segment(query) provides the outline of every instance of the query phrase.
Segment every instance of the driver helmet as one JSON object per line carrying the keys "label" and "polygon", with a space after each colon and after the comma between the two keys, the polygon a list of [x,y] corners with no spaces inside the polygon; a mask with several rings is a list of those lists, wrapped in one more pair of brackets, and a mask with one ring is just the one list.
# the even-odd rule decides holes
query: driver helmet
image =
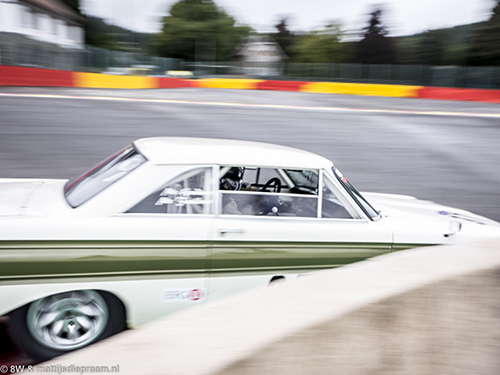
{"label": "driver helmet", "polygon": [[242,185],[242,179],[244,171],[244,167],[232,167],[220,180],[220,190],[233,190],[237,191],[241,189]]}

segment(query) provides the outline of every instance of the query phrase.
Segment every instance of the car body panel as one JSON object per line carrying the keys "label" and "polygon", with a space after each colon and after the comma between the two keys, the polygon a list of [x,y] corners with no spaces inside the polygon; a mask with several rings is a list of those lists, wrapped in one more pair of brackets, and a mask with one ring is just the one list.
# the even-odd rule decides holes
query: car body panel
{"label": "car body panel", "polygon": [[[416,247],[412,244],[434,244],[438,243],[447,244],[470,242],[488,238],[499,237],[500,223],[476,214],[463,210],[409,196],[377,193],[364,193],[363,196],[368,199],[383,214],[383,218],[392,228],[394,235],[394,249],[405,249],[409,247]],[[459,224],[460,229],[455,233],[454,224]]]}
{"label": "car body panel", "polygon": [[330,160],[318,155],[305,151],[283,146],[264,143],[216,139],[180,138],[146,138],[135,141],[134,144],[143,155],[152,163],[163,165],[173,164],[182,165],[235,165],[302,168],[329,169],[333,164]]}
{"label": "car body panel", "polygon": [[[392,239],[392,232],[387,228],[383,228],[375,223],[359,220],[339,220],[305,219],[270,217],[261,218],[245,217],[226,217],[220,216],[216,219],[214,235],[217,239],[212,250],[211,272],[233,272],[275,268],[285,271],[292,269],[302,271],[335,267],[391,251]],[[308,239],[304,238],[303,233],[308,233]]]}
{"label": "car body panel", "polygon": [[[45,279],[41,284],[39,279],[13,284],[8,281],[1,283],[0,298],[4,301],[8,301],[8,304],[2,304],[2,315],[24,305],[29,301],[34,301],[47,296],[69,291],[84,290],[90,290],[105,291],[114,295],[122,301],[126,309],[128,326],[133,327],[169,314],[179,310],[204,304],[208,299],[208,278],[203,274],[186,274],[181,277],[177,275],[168,276],[146,275],[122,277],[118,276],[108,277],[90,277]],[[169,299],[164,295],[174,292],[185,294],[190,290],[196,290],[204,293],[204,297],[195,300],[186,298]]]}
{"label": "car body panel", "polygon": [[0,179],[0,217],[5,216],[17,216],[22,214],[23,210],[28,205],[30,197],[34,191],[44,183],[44,180],[24,179]]}

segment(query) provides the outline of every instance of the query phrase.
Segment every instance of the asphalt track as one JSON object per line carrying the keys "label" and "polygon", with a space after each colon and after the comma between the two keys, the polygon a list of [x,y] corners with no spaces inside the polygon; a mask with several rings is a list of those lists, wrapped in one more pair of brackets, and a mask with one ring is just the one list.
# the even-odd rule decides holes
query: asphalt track
{"label": "asphalt track", "polygon": [[500,105],[484,103],[288,92],[187,88],[156,90],[126,90],[51,88],[15,88],[1,87],[0,92],[0,177],[35,177],[68,178],[85,170],[137,138],[155,136],[189,136],[263,141],[305,149],[329,157],[359,190],[406,194],[469,210],[500,221]]}

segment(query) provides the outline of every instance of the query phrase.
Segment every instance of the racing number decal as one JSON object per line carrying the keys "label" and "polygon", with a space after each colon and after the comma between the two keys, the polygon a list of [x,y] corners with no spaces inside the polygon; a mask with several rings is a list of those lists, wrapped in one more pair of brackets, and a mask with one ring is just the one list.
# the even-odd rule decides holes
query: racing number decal
{"label": "racing number decal", "polygon": [[204,293],[199,289],[192,289],[188,294],[188,299],[192,301],[197,301],[203,298]]}
{"label": "racing number decal", "polygon": [[206,294],[203,288],[163,288],[162,301],[164,302],[175,303],[182,302],[189,303],[198,302],[202,302]]}

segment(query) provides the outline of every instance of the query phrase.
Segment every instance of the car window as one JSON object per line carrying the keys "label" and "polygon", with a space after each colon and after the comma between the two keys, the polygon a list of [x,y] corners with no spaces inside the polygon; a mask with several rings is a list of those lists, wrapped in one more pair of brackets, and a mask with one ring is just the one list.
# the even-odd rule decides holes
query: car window
{"label": "car window", "polygon": [[334,192],[335,190],[332,183],[328,179],[324,178],[323,182],[322,193],[322,199],[321,218],[331,218],[352,219],[353,217],[349,213],[342,202]]}
{"label": "car window", "polygon": [[73,208],[78,207],[111,185],[125,176],[146,161],[146,158],[142,155],[131,145],[115,154],[97,165],[93,168],[86,172],[69,180],[65,185],[64,190],[64,194],[67,201]]}
{"label": "car window", "polygon": [[297,217],[317,217],[317,208],[318,202],[316,197],[307,197],[309,196],[300,197],[284,194],[246,192],[230,193],[222,192],[221,203],[221,214],[238,215],[280,216]]}
{"label": "car window", "polygon": [[308,170],[288,170],[286,169],[282,171],[289,177],[293,184],[295,192],[302,193],[306,193],[317,194],[318,180],[318,174],[316,171]]}
{"label": "car window", "polygon": [[220,182],[219,186],[220,196],[220,213],[224,215],[280,216],[299,217],[318,217],[318,170],[291,170],[276,168],[265,168],[224,166],[220,168],[219,176]]}
{"label": "car window", "polygon": [[213,212],[212,207],[212,167],[191,169],[170,181],[126,212],[129,213],[152,213],[175,214],[210,214]]}

